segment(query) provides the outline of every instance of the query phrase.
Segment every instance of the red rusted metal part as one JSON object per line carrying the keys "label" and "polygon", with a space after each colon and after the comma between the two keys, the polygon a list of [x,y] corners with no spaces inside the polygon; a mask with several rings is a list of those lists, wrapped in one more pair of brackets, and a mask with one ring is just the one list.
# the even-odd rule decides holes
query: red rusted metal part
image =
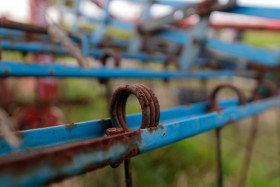
{"label": "red rusted metal part", "polygon": [[[244,21],[240,20],[242,21],[239,20],[239,23],[232,22],[232,20],[228,20],[221,22],[213,20],[209,22],[209,26],[212,28],[217,29],[221,29],[230,28],[240,30],[263,30],[276,31],[280,31],[280,22],[276,20],[267,19],[261,18],[249,18],[245,17],[244,20],[248,20],[246,22],[242,23]],[[194,26],[197,22],[194,18],[190,17],[174,23],[175,26],[179,28],[190,28]]]}
{"label": "red rusted metal part", "polygon": [[30,107],[19,109],[14,115],[15,118],[17,122],[18,130],[21,130],[34,129],[38,128],[38,124],[40,124],[40,127],[47,127],[54,126],[58,125],[62,123],[62,113],[58,108],[53,106],[48,105],[46,106],[40,106],[40,108],[38,111],[37,107]]}
{"label": "red rusted metal part", "polygon": [[[63,120],[58,118],[62,116],[57,116],[55,113],[51,112],[51,105],[45,107],[41,106],[41,102],[51,102],[57,98],[58,92],[58,84],[57,79],[51,78],[37,78],[37,84],[36,91],[37,111],[33,111],[33,108],[26,109],[26,112],[30,111],[30,115],[35,114],[37,115],[37,128],[41,126],[45,126],[46,124],[51,125],[56,125]],[[35,32],[47,34],[48,30],[47,28],[46,13],[48,5],[48,0],[30,0],[30,12],[31,24],[22,25],[23,28],[28,29],[33,33]],[[50,54],[39,53],[35,55],[35,61],[42,64],[48,64],[54,62],[54,55]],[[51,119],[51,121],[45,120],[47,119]],[[34,128],[33,126],[30,127]],[[27,122],[29,121],[24,121]]]}
{"label": "red rusted metal part", "polygon": [[258,82],[258,84],[254,90],[253,89],[252,95],[250,100],[252,101],[261,100],[259,99],[264,99],[264,97],[262,96],[256,95],[258,94],[257,92],[259,88],[264,87],[268,88],[270,92],[270,96],[268,97],[274,97],[278,96],[278,88],[276,84],[272,81],[268,80],[262,80]]}
{"label": "red rusted metal part", "polygon": [[222,83],[214,88],[210,95],[210,110],[213,111],[219,111],[223,108],[220,108],[217,104],[217,95],[220,90],[225,88],[229,88],[231,89],[237,94],[238,98],[238,105],[244,105],[246,101],[245,94],[237,87],[230,83]]}
{"label": "red rusted metal part", "polygon": [[42,25],[36,24],[31,24],[18,22],[10,20],[6,18],[0,18],[0,27],[6,28],[19,30],[28,32],[44,34],[47,34],[47,27]]}
{"label": "red rusted metal part", "polygon": [[[14,173],[18,173],[31,171],[35,167],[41,165],[51,166],[53,168],[61,168],[68,165],[75,165],[76,161],[75,159],[77,155],[92,154],[99,152],[103,150],[105,154],[110,154],[110,149],[117,145],[128,145],[124,147],[124,154],[118,157],[113,161],[117,163],[132,157],[138,154],[137,144],[141,144],[141,131],[139,130],[130,132],[126,132],[122,134],[109,137],[105,137],[94,139],[89,139],[75,142],[67,143],[62,145],[54,146],[42,149],[30,150],[28,154],[16,154],[12,157],[7,155],[2,157],[0,161],[0,173],[8,171]],[[83,168],[83,170],[78,173],[83,173],[107,166],[113,163],[109,160],[101,162],[97,162],[90,164]],[[67,176],[61,175],[59,176],[53,177],[47,182],[49,183],[61,181],[62,179],[70,177],[69,175]],[[31,165],[30,160],[33,160]],[[57,156],[57,155],[59,155],[59,160]]]}
{"label": "red rusted metal part", "polygon": [[136,84],[132,85],[127,85],[119,87],[114,93],[111,100],[110,107],[110,112],[112,123],[115,127],[121,127],[126,131],[130,131],[127,126],[126,124],[125,111],[125,107],[127,99],[130,94],[132,94],[136,96],[141,106],[142,112],[142,121],[140,127],[140,129],[151,127],[155,127],[158,126],[159,122],[160,112],[160,107],[157,99],[155,95],[152,90],[145,86],[141,84],[140,85]]}

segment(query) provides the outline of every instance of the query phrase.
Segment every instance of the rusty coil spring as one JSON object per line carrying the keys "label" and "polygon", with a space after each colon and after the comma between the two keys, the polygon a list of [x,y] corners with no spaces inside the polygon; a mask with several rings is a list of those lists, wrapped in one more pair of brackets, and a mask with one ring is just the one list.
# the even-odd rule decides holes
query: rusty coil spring
{"label": "rusty coil spring", "polygon": [[220,90],[224,88],[229,88],[231,89],[237,94],[238,98],[238,105],[245,105],[246,101],[245,94],[237,87],[230,83],[222,83],[214,88],[210,95],[210,107],[211,111],[220,111],[222,108],[218,106],[217,101],[217,95]]}
{"label": "rusty coil spring", "polygon": [[159,103],[157,98],[151,89],[144,85],[140,84],[134,84],[130,85],[127,85],[119,87],[113,94],[110,105],[110,111],[111,119],[113,126],[117,127],[121,127],[126,131],[130,131],[127,126],[126,121],[125,112],[125,108],[127,100],[130,94],[132,94],[136,96],[140,104],[142,112],[142,120],[140,128],[141,129],[158,126],[159,122],[160,112],[160,108]]}
{"label": "rusty coil spring", "polygon": [[[118,51],[117,53],[117,51],[113,49],[107,48],[106,50],[105,48],[101,56],[100,57],[100,61],[103,66],[106,66],[107,64],[107,60],[111,57],[113,58],[114,62],[114,67],[120,67],[121,65],[121,57],[119,53]],[[106,84],[108,81],[109,80],[105,78],[101,78],[100,80],[99,78],[99,82],[102,84]]]}
{"label": "rusty coil spring", "polygon": [[261,87],[265,87],[269,89],[270,93],[269,97],[274,97],[278,95],[278,89],[277,85],[273,82],[269,80],[261,80],[253,91],[250,100],[253,101],[264,99],[266,97],[258,95],[258,91]]}

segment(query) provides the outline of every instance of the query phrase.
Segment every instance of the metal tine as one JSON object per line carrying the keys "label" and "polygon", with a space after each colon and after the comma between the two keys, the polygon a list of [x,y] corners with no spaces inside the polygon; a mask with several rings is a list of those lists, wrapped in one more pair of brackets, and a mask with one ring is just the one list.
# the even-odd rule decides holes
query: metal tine
{"label": "metal tine", "polygon": [[257,137],[259,121],[259,115],[257,115],[252,117],[252,124],[249,137],[247,141],[245,156],[240,174],[240,178],[238,186],[241,187],[245,186],[246,184],[247,179],[249,171],[249,169],[251,162],[253,154],[254,144],[255,146],[255,141]]}
{"label": "metal tine", "polygon": [[277,134],[278,150],[278,172],[276,172],[278,176],[279,182],[279,187],[280,185],[280,108],[278,108],[276,109],[277,115]]}
{"label": "metal tine", "polygon": [[131,187],[133,186],[132,179],[132,172],[131,161],[132,160],[128,159],[124,161],[125,175],[125,177],[126,187]]}
{"label": "metal tine", "polygon": [[[245,156],[240,174],[240,177],[238,186],[241,187],[245,186],[248,176],[250,166],[253,154],[253,151],[255,143],[257,137],[259,121],[259,115],[255,115],[252,119],[252,124],[249,137],[247,141]],[[258,95],[258,89],[262,87],[263,86],[269,89],[270,93],[269,97],[274,97],[278,95],[278,89],[274,82],[267,80],[263,80],[262,75],[258,81],[258,84],[254,90],[253,89],[252,95],[250,101],[255,101],[263,99],[264,97]]]}
{"label": "metal tine", "polygon": [[[244,105],[246,100],[245,97],[244,93],[237,87],[232,84],[228,83],[222,83],[214,88],[210,95],[210,111],[221,113],[219,112],[223,109],[217,105],[217,96],[220,90],[224,89],[225,88],[229,88],[231,89],[237,94],[238,98],[238,105]],[[220,133],[221,129],[219,126],[215,131],[216,139],[216,149],[217,169],[217,185],[220,187],[224,186],[223,185],[223,173],[222,158],[222,154],[221,135],[220,137],[221,131]]]}
{"label": "metal tine", "polygon": [[220,132],[221,128],[217,128],[215,131],[216,143],[216,151],[217,167],[217,185],[218,187],[222,187],[223,185],[223,175],[222,160],[222,156],[221,143]]}

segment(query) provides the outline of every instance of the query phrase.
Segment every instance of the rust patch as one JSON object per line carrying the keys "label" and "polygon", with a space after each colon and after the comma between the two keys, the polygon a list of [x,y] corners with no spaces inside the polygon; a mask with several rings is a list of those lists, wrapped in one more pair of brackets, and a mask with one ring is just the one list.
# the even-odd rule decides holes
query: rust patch
{"label": "rust patch", "polygon": [[[104,167],[110,164],[115,165],[122,162],[122,161],[138,154],[139,153],[137,145],[139,143],[141,143],[141,134],[140,130],[135,131],[123,133],[123,134],[110,137],[99,138],[93,139],[89,139],[73,143],[74,142],[54,146],[45,148],[40,148],[27,151],[27,152],[10,155],[2,156],[0,163],[0,173],[4,173],[10,171],[15,174],[23,175],[29,172],[34,171],[34,168],[44,165],[48,165],[54,170],[60,171],[57,169],[63,167],[67,165],[74,165],[74,158],[80,155],[94,153],[98,151],[108,151],[113,145],[121,144],[129,146],[129,148],[124,154],[119,156],[119,157],[114,163],[110,163],[108,159],[100,163],[91,163],[78,174]],[[51,177],[45,182],[47,183],[61,180],[68,176],[61,176],[60,175]],[[105,154],[109,154],[108,152]]]}
{"label": "rust patch", "polygon": [[158,125],[157,127],[153,127],[147,128],[148,132],[151,133],[154,131],[157,131],[155,130],[159,129],[163,130],[164,128],[164,126],[162,125]]}
{"label": "rust patch", "polygon": [[10,71],[9,69],[4,69],[4,75],[8,75]]}
{"label": "rust patch", "polygon": [[76,127],[78,125],[74,123],[69,123],[71,124],[65,124],[66,129],[72,131],[72,129]]}
{"label": "rust patch", "polygon": [[49,70],[49,75],[52,76],[54,75],[54,71],[52,70],[53,69]]}

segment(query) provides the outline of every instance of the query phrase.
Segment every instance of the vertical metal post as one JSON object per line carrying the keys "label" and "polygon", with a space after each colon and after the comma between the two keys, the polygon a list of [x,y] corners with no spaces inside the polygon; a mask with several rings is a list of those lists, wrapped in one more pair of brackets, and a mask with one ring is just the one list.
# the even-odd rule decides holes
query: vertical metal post
{"label": "vertical metal post", "polygon": [[280,115],[279,117],[280,112],[280,108],[278,108],[276,109],[277,115],[277,140],[278,146],[277,144],[278,148],[278,170],[277,174],[278,172],[279,185],[280,187]]}
{"label": "vertical metal post", "polygon": [[110,13],[109,9],[110,5],[110,0],[106,0],[105,2],[104,0],[104,16],[102,20],[98,22],[98,23],[91,36],[91,42],[95,44],[99,44],[104,37],[106,29],[108,25],[111,18],[110,17]]}
{"label": "vertical metal post", "polygon": [[222,187],[223,185],[223,175],[222,162],[221,145],[220,132],[221,128],[217,128],[215,131],[216,137],[216,151],[217,167],[217,185],[218,187]]}
{"label": "vertical metal post", "polygon": [[257,135],[258,130],[259,116],[257,115],[255,116],[253,116],[252,121],[250,134],[247,142],[245,155],[242,167],[240,174],[239,187],[242,187],[246,185],[247,177],[248,177],[249,169],[253,153],[254,146]]}
{"label": "vertical metal post", "polygon": [[110,107],[110,102],[112,94],[112,89],[110,83],[110,81],[108,80],[106,80],[105,87],[105,98],[107,102],[107,106],[108,112]]}
{"label": "vertical metal post", "polygon": [[132,170],[131,163],[130,159],[126,159],[128,160],[125,160],[124,164],[125,170],[125,177],[126,187],[130,187],[134,186],[132,184]]}

